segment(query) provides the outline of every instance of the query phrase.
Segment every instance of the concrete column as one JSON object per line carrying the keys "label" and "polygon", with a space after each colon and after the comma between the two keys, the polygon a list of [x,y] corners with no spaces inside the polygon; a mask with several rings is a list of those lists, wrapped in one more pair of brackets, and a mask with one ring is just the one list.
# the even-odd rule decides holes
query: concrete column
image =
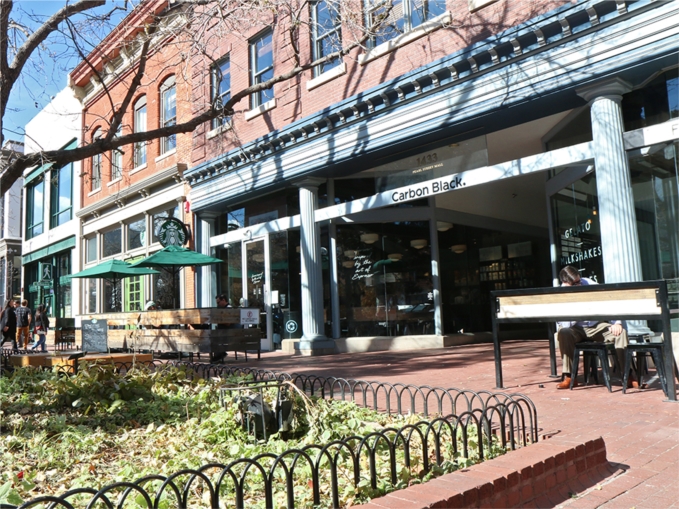
{"label": "concrete column", "polygon": [[[628,159],[624,146],[623,135],[624,129],[621,106],[622,95],[632,90],[631,85],[618,77],[581,88],[577,92],[581,97],[590,102],[597,190],[601,231],[602,252],[605,283],[634,282],[643,280],[635,210]],[[630,334],[650,333],[644,322],[635,321],[628,324]]]}
{"label": "concrete column", "polygon": [[328,339],[324,334],[322,266],[320,238],[320,229],[314,218],[315,211],[318,207],[318,186],[321,181],[315,180],[308,180],[299,184],[300,226],[302,324],[303,335],[299,344],[299,350],[304,355],[320,355],[334,353],[334,341]]}
{"label": "concrete column", "polygon": [[640,253],[633,196],[627,155],[624,148],[623,136],[624,132],[621,107],[622,94],[631,90],[631,85],[618,78],[585,87],[577,91],[579,95],[591,103],[591,117],[602,245],[602,251],[606,283],[631,282],[642,280]]}
{"label": "concrete column", "polygon": [[[215,300],[217,290],[216,285],[216,274],[217,266],[214,264],[197,268],[195,276],[196,301],[197,307],[213,307],[216,305]],[[213,256],[210,244],[210,238],[214,233],[216,213],[203,213],[197,216],[195,222],[196,226],[195,237],[196,251],[209,256]]]}

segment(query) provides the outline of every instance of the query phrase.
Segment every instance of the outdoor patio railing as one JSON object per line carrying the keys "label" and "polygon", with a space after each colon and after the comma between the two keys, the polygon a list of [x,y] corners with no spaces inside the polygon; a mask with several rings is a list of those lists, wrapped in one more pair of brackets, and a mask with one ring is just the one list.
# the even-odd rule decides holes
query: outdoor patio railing
{"label": "outdoor patio railing", "polygon": [[[196,469],[187,469],[168,475],[150,475],[132,482],[118,482],[99,488],[75,488],[59,496],[42,496],[26,502],[19,509],[37,508],[118,507],[168,508],[231,507],[243,508],[253,504],[255,495],[265,507],[296,507],[325,504],[340,508],[340,479],[346,479],[354,489],[367,483],[373,491],[386,484],[395,487],[399,482],[398,468],[410,468],[416,453],[422,463],[417,466],[424,473],[474,455],[481,461],[500,449],[513,449],[538,441],[537,414],[533,402],[523,395],[431,387],[285,373],[253,369],[177,362],[172,364],[188,368],[189,376],[221,377],[251,375],[255,380],[288,381],[306,393],[329,399],[350,400],[359,405],[393,413],[422,413],[426,418],[399,428],[389,428],[324,444],[312,444],[299,449],[290,449],[278,455],[267,453],[251,458],[239,458],[227,464],[211,463]],[[303,471],[310,476],[310,482],[294,485]],[[132,364],[118,364],[119,371],[133,369]],[[0,504],[0,509],[16,509],[16,506]],[[144,363],[158,369],[161,363]]]}

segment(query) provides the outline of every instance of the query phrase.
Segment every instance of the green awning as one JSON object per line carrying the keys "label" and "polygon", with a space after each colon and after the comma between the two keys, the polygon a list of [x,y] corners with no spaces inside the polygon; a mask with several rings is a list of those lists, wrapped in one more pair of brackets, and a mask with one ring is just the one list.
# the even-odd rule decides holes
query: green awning
{"label": "green awning", "polygon": [[76,243],[76,238],[73,236],[22,256],[22,265],[25,265],[29,263],[46,257],[68,249],[74,248]]}

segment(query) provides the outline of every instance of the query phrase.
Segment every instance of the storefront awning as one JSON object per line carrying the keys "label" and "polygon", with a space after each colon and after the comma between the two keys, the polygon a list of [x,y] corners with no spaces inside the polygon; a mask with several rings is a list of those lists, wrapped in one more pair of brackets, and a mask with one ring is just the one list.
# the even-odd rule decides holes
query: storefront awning
{"label": "storefront awning", "polygon": [[29,263],[68,249],[74,248],[76,241],[75,236],[73,236],[22,256],[22,265],[25,265]]}

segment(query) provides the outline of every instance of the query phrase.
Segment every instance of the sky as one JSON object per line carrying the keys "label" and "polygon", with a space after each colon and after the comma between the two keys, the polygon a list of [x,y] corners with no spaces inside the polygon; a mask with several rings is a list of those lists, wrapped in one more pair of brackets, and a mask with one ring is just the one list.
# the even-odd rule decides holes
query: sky
{"label": "sky", "polygon": [[[7,110],[3,122],[3,133],[5,138],[23,142],[23,127],[48,104],[52,97],[67,86],[67,72],[79,62],[75,57],[67,58],[67,47],[61,43],[59,36],[51,36],[47,41],[44,50],[34,56],[24,69],[22,79],[18,81],[11,93]],[[46,19],[66,4],[66,0],[15,0],[11,18],[31,28],[37,26],[38,19]],[[107,1],[107,6],[98,10],[103,11],[110,10],[114,5],[121,7],[126,3],[122,0]],[[115,20],[120,21],[126,13],[120,10]]]}

